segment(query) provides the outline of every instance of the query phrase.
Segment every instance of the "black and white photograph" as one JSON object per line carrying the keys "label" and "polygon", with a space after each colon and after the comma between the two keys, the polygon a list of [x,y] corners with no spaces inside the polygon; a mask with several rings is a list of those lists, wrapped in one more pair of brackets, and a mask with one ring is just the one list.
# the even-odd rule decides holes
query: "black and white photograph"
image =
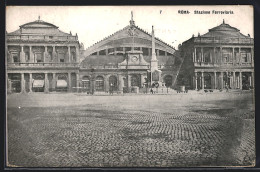
{"label": "black and white photograph", "polygon": [[160,6],[6,6],[6,23],[5,62],[6,88],[5,155],[6,167],[14,168],[19,167],[62,167],[66,168],[75,167],[83,168],[128,167],[254,167],[256,162],[255,127],[255,84],[254,61],[254,7],[250,5],[198,5],[180,6],[176,5]]}

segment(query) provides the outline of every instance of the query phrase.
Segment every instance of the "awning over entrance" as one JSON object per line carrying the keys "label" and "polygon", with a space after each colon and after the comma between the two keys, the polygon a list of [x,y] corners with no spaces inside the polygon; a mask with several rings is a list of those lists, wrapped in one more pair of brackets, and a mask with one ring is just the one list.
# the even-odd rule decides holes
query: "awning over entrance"
{"label": "awning over entrance", "polygon": [[67,87],[67,81],[65,80],[57,80],[57,87],[64,87],[62,88]]}
{"label": "awning over entrance", "polygon": [[36,88],[40,88],[44,87],[44,80],[34,80],[33,83],[33,87]]}

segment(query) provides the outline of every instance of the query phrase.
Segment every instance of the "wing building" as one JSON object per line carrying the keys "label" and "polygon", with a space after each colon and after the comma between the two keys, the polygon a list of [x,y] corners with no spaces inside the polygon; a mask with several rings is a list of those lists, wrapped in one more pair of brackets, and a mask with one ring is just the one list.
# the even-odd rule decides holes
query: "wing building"
{"label": "wing building", "polygon": [[183,43],[181,47],[181,55],[184,60],[177,79],[178,85],[184,85],[190,89],[194,89],[198,90],[203,89],[221,89],[225,88],[236,89],[248,89],[254,87],[254,39],[249,36],[251,35],[246,36],[241,33],[239,29],[233,27],[223,21],[223,23],[209,30],[209,32],[203,35],[198,35],[197,37],[193,37]]}

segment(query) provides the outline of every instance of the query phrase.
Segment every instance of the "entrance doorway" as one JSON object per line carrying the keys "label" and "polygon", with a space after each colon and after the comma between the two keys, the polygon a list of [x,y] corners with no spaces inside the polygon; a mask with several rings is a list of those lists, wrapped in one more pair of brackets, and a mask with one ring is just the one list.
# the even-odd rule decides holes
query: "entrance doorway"
{"label": "entrance doorway", "polygon": [[209,74],[205,74],[204,79],[204,89],[211,89],[212,88],[211,79],[211,75]]}
{"label": "entrance doorway", "polygon": [[116,76],[110,76],[109,79],[109,89],[111,92],[116,91],[117,91],[117,80]]}

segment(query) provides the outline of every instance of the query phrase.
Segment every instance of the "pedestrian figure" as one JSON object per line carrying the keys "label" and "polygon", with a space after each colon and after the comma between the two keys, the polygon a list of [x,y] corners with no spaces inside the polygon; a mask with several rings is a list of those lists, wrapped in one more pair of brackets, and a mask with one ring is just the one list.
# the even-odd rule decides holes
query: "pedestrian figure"
{"label": "pedestrian figure", "polygon": [[227,83],[226,84],[226,92],[228,92],[228,88],[229,90]]}
{"label": "pedestrian figure", "polygon": [[153,89],[151,87],[150,91],[153,95]]}

